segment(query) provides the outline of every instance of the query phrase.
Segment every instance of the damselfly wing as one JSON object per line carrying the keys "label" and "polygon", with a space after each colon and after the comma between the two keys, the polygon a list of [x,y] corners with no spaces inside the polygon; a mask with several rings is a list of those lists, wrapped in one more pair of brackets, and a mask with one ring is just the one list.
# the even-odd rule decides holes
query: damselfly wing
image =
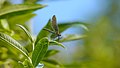
{"label": "damselfly wing", "polygon": [[52,27],[55,32],[55,33],[58,37],[58,41],[60,39],[61,33],[60,35],[58,26],[57,22],[56,17],[57,16],[53,15],[52,20]]}

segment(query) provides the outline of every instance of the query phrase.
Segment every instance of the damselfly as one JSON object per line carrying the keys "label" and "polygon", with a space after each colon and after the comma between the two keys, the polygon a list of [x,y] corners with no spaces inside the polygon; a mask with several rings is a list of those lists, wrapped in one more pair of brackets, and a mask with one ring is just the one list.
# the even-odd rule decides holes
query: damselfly
{"label": "damselfly", "polygon": [[60,31],[59,33],[59,28],[57,22],[56,17],[57,16],[53,15],[52,19],[51,23],[52,21],[52,25],[51,25],[53,29],[53,31],[46,28],[43,29],[45,30],[56,35],[58,38],[58,42],[60,40],[61,36]]}

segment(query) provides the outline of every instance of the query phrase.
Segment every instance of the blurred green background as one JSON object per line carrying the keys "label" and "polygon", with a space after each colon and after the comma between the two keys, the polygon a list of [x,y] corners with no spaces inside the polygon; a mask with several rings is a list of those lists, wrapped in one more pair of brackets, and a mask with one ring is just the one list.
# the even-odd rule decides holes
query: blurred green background
{"label": "blurred green background", "polygon": [[[56,15],[58,19],[58,23],[74,22],[78,21],[80,22],[87,23],[88,31],[85,30],[80,27],[73,27],[62,33],[63,38],[66,34],[79,34],[88,36],[84,38],[76,41],[66,42],[68,43],[63,43],[66,47],[66,49],[64,49],[60,47],[54,47],[55,49],[59,49],[60,51],[60,53],[52,57],[50,57],[65,65],[65,68],[120,68],[120,47],[120,18],[120,0],[43,0],[37,3],[43,4],[47,4],[49,5],[45,8],[39,11],[34,12],[38,15],[31,20],[33,29],[33,35],[35,35],[35,37],[38,33],[47,22],[50,17],[55,14]],[[23,0],[11,0],[12,2],[17,3],[22,3]],[[51,49],[53,48],[52,46]]]}

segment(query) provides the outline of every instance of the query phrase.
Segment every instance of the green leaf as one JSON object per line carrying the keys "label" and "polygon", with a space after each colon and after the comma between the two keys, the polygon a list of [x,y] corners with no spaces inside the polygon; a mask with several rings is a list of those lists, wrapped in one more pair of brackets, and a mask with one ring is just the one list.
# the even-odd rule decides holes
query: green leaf
{"label": "green leaf", "polygon": [[[1,42],[5,43],[2,45],[6,46],[8,45],[9,46],[7,47],[12,47],[16,49],[24,55],[29,59],[27,50],[23,47],[21,46],[23,45],[21,45],[15,40],[9,36],[5,34],[0,32],[0,42]],[[7,45],[6,45],[6,44],[7,44]]]}
{"label": "green leaf", "polygon": [[51,49],[53,50],[48,50],[45,56],[45,57],[49,57],[58,53],[59,51],[60,50]]}
{"label": "green leaf", "polygon": [[38,4],[31,4],[33,5],[29,4],[17,4],[19,5],[14,5],[8,6],[0,10],[0,18],[4,18],[8,17],[6,18],[10,17],[23,14],[30,12],[32,12],[38,9],[40,9],[44,7],[45,7],[45,6]]}
{"label": "green leaf", "polygon": [[9,25],[6,19],[1,19],[1,23],[2,27],[6,30],[10,30]]}
{"label": "green leaf", "polygon": [[24,26],[17,24],[17,26],[19,26],[26,34],[32,43],[33,43],[34,40],[33,39],[30,33]]}
{"label": "green leaf", "polygon": [[59,31],[62,32],[71,27],[72,27],[76,26],[81,27],[88,31],[87,24],[86,23],[78,22],[71,22],[67,23],[62,23],[58,24],[59,28]]}
{"label": "green leaf", "polygon": [[72,34],[70,35],[66,35],[66,37],[64,37],[64,38],[59,41],[61,42],[66,42],[78,40],[82,39],[86,37],[86,35],[80,35]]}
{"label": "green leaf", "polygon": [[12,29],[14,26],[15,25],[17,24],[15,23],[20,24],[24,24],[28,21],[35,16],[36,16],[36,14],[28,13],[27,14],[23,14],[12,17],[9,18],[8,21]]}
{"label": "green leaf", "polygon": [[47,51],[49,43],[48,38],[44,37],[46,38],[43,38],[37,42],[37,43],[33,52],[32,57],[32,62],[35,67],[36,67],[45,55]]}
{"label": "green leaf", "polygon": [[66,47],[61,43],[57,42],[59,41],[50,40],[49,43],[50,41],[50,45],[55,45],[60,46],[64,48]]}
{"label": "green leaf", "polygon": [[41,61],[49,68],[64,68],[63,65],[62,65],[56,61],[52,59],[48,59]]}
{"label": "green leaf", "polygon": [[27,4],[34,4],[39,0],[25,0],[23,1]]}
{"label": "green leaf", "polygon": [[[49,37],[48,36],[50,33],[49,32],[42,29],[37,36],[37,38],[35,42],[35,45],[41,38],[45,37]],[[51,20],[49,20],[47,24],[46,24],[44,28],[51,29],[52,29],[51,24]]]}

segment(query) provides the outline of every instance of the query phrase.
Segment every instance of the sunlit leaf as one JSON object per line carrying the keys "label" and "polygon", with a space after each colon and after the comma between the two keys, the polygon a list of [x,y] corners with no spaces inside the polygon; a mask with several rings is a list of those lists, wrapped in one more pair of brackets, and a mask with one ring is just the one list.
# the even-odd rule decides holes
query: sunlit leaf
{"label": "sunlit leaf", "polygon": [[49,43],[50,41],[50,45],[55,45],[60,46],[64,48],[66,47],[61,43],[57,42],[59,41],[50,40]]}
{"label": "sunlit leaf", "polygon": [[45,7],[45,6],[37,4],[32,5],[34,4],[30,5],[32,4],[20,4],[18,5],[14,5],[8,6],[0,10],[0,18],[4,18],[8,17],[6,18],[10,17],[23,14],[26,13],[32,12],[38,9]]}
{"label": "sunlit leaf", "polygon": [[24,26],[17,24],[17,26],[19,26],[26,34],[31,41],[32,43],[34,41],[30,33]]}
{"label": "sunlit leaf", "polygon": [[23,1],[27,4],[34,4],[39,0],[25,0]]}
{"label": "sunlit leaf", "polygon": [[12,17],[9,18],[8,21],[10,25],[11,29],[12,28],[17,24],[24,24],[36,15],[37,14],[27,13],[25,14],[23,14]]}
{"label": "sunlit leaf", "polygon": [[37,43],[33,52],[32,57],[32,62],[35,67],[36,67],[43,58],[45,55],[48,49],[49,42],[47,38],[45,38],[47,37],[43,38],[37,42]]}
{"label": "sunlit leaf", "polygon": [[88,31],[87,24],[86,23],[78,22],[70,22],[66,23],[60,23],[58,24],[60,32],[62,32],[71,27],[75,27],[73,26],[77,27],[75,26],[80,27],[81,27]]}
{"label": "sunlit leaf", "polygon": [[27,50],[15,40],[9,36],[3,33],[0,33],[0,42],[3,42],[4,44],[8,44],[3,46],[7,46],[7,45],[16,49],[19,51],[29,59]]}
{"label": "sunlit leaf", "polygon": [[66,42],[78,40],[82,39],[88,36],[84,35],[79,35],[73,34],[71,35],[66,35],[62,40],[61,38],[60,42]]}

